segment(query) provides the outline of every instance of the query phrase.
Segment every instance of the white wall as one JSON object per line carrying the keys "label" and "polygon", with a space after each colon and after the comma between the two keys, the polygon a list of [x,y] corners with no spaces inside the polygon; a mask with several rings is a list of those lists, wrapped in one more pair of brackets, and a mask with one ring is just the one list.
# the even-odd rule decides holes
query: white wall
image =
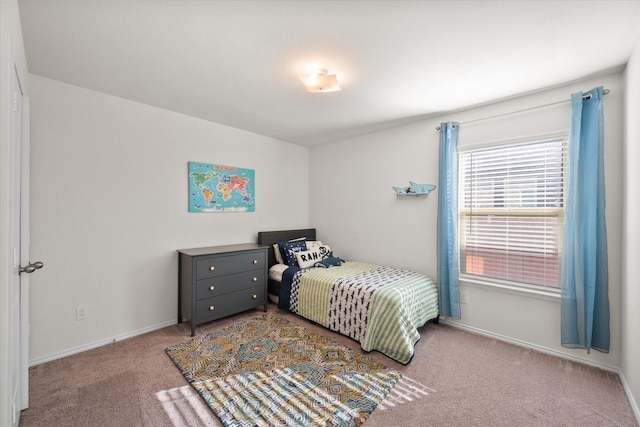
{"label": "white wall", "polygon": [[29,80],[20,23],[18,5],[16,0],[1,0],[0,5],[0,425],[10,425],[12,412],[7,403],[11,401],[9,382],[10,374],[8,369],[9,351],[8,347],[9,335],[9,322],[8,313],[10,276],[13,275],[9,237],[10,233],[8,218],[10,209],[9,175],[11,170],[9,161],[10,137],[12,131],[11,120],[12,111],[11,82],[12,70],[15,62],[18,72],[22,79],[23,93],[29,95]]}
{"label": "white wall", "polygon": [[640,42],[636,47],[626,69],[626,134],[623,159],[624,181],[623,246],[624,259],[622,269],[623,282],[622,301],[622,347],[621,366],[628,393],[632,394],[635,405],[636,415],[640,420],[640,334],[638,330],[640,323],[640,287],[637,282],[640,275],[640,225],[638,221],[640,217],[640,191],[638,185],[640,181],[640,119]]}
{"label": "white wall", "polygon": [[[611,350],[608,355],[595,351],[588,355],[583,351],[570,350],[560,346],[560,306],[558,297],[533,297],[522,293],[461,284],[468,300],[462,307],[462,319],[455,323],[466,328],[523,343],[543,350],[607,367],[620,367],[621,325],[621,288],[620,263],[621,255],[622,157],[623,80],[621,74],[615,73],[603,77],[464,111],[332,144],[311,148],[310,205],[310,224],[318,229],[319,237],[331,246],[338,256],[372,262],[407,267],[437,277],[435,246],[437,214],[437,189],[425,198],[396,198],[391,187],[407,185],[409,181],[437,184],[439,133],[434,129],[443,120],[461,121],[460,138],[481,126],[486,142],[504,139],[520,130],[528,136],[539,127],[523,128],[531,122],[544,126],[543,120],[557,121],[557,115],[545,115],[541,109],[528,113],[529,118],[525,120],[522,114],[465,125],[466,122],[570,99],[570,94],[602,85],[612,92],[605,97],[605,158],[609,252],[611,327]],[[569,128],[569,103],[561,107],[557,106],[545,110],[564,114]]]}
{"label": "white wall", "polygon": [[[177,249],[257,241],[257,231],[308,226],[308,148],[295,145],[32,75],[31,128],[31,258],[42,260],[46,266],[31,279],[31,361],[36,363],[106,341],[175,322],[177,318]],[[255,169],[256,212],[251,213],[188,213],[187,161],[195,161]],[[89,305],[89,319],[76,321],[76,305]]]}
{"label": "white wall", "polygon": [[437,196],[436,191],[425,197],[396,197],[392,186],[408,186],[409,182],[438,184],[438,135],[435,129],[436,121],[425,121],[340,142],[312,148],[310,172],[310,224],[318,229],[318,237],[331,246],[335,254],[343,258],[409,268],[430,274],[435,277],[435,253]]}

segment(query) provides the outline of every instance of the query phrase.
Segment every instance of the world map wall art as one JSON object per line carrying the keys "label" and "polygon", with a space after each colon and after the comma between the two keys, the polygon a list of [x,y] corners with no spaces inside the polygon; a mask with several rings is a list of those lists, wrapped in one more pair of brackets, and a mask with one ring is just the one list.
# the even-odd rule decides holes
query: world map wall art
{"label": "world map wall art", "polygon": [[189,212],[255,212],[255,170],[195,162],[188,162],[189,188]]}

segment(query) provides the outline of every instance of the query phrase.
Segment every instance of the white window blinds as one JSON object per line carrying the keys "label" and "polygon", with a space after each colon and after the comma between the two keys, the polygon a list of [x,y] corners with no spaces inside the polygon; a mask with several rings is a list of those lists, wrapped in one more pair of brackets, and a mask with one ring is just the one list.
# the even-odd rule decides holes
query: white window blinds
{"label": "white window blinds", "polygon": [[548,287],[559,287],[558,280],[564,218],[565,177],[567,170],[567,137],[558,137],[522,143],[505,145],[499,147],[467,151],[460,154],[460,196],[459,200],[460,230],[460,273]]}

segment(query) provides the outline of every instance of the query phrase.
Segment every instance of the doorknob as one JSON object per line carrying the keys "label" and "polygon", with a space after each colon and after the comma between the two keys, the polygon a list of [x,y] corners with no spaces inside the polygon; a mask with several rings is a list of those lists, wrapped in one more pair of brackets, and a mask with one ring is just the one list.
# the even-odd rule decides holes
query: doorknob
{"label": "doorknob", "polygon": [[32,273],[38,269],[41,269],[44,265],[43,263],[38,261],[38,262],[33,263],[29,263],[28,265],[24,267],[20,267],[19,273],[20,272],[21,273],[25,272],[26,273]]}

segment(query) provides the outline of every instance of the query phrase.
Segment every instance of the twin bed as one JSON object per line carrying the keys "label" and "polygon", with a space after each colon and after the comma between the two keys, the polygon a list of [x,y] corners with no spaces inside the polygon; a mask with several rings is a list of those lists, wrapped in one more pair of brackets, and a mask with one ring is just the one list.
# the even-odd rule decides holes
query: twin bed
{"label": "twin bed", "polygon": [[258,232],[258,244],[270,247],[268,254],[269,278],[269,296],[282,309],[288,310],[329,329],[357,340],[365,351],[377,350],[403,364],[409,363],[414,354],[414,346],[420,337],[417,329],[429,321],[438,322],[438,296],[436,283],[424,274],[408,270],[353,261],[345,261],[331,251],[330,247],[317,240],[315,228],[292,230]]}

